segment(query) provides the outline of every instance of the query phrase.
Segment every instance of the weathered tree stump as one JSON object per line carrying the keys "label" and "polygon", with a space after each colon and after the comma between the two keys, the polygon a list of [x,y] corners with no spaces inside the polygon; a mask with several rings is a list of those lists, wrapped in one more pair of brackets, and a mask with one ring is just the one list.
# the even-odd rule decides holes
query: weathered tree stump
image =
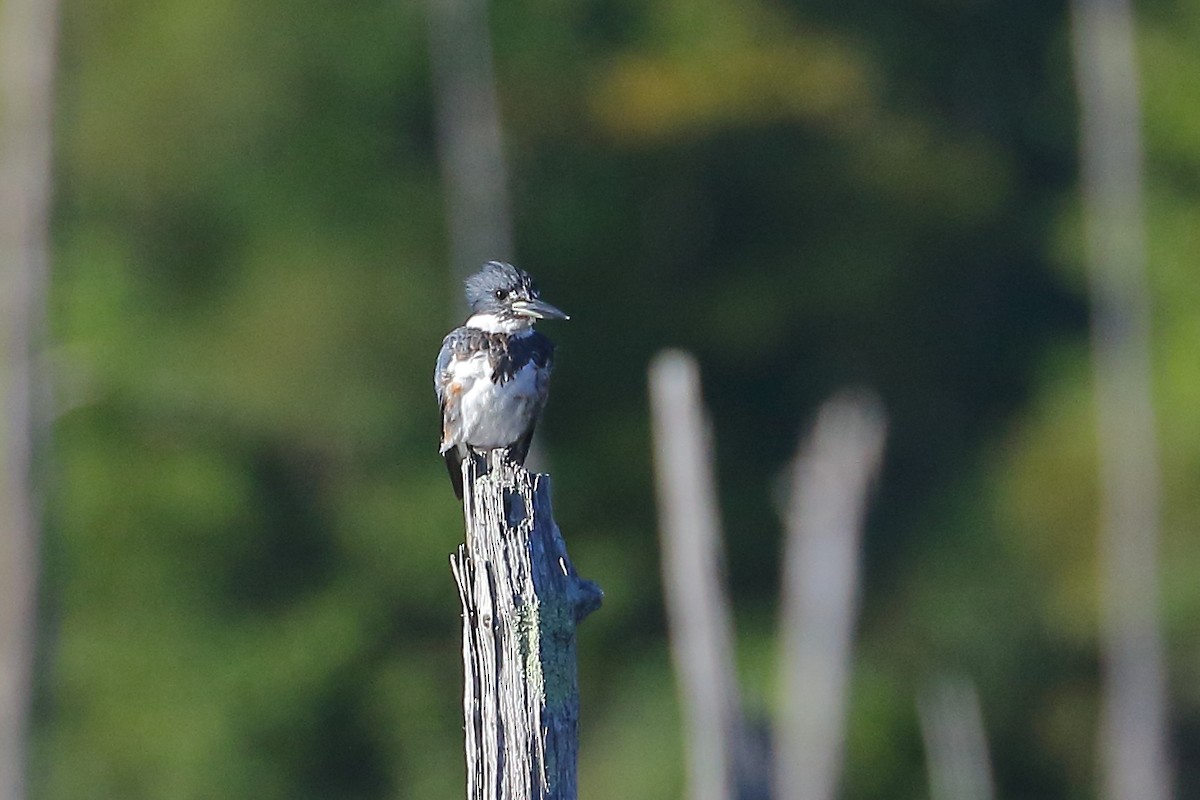
{"label": "weathered tree stump", "polygon": [[595,584],[577,576],[552,513],[549,478],[508,462],[500,450],[485,458],[463,460],[466,542],[450,557],[463,608],[464,704],[468,800],[576,800],[579,702],[576,665],[575,630],[578,623],[600,606],[603,594]]}

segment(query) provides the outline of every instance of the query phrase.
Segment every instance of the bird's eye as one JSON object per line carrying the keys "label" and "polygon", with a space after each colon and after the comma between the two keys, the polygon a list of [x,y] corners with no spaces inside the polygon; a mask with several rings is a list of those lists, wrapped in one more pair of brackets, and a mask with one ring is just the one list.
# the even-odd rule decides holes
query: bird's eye
{"label": "bird's eye", "polygon": [[508,295],[508,291],[504,289],[496,289],[493,294],[496,300],[504,300]]}

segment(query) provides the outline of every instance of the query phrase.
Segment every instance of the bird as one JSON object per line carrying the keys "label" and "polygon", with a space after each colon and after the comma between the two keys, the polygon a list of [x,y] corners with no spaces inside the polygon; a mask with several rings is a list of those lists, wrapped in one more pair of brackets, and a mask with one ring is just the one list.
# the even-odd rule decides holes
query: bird
{"label": "bird", "polygon": [[546,404],[555,346],[550,339],[534,329],[534,322],[545,319],[567,320],[570,316],[542,299],[533,278],[525,271],[504,261],[489,261],[465,282],[466,297],[472,313],[464,323],[445,336],[435,366],[434,385],[442,416],[441,449],[457,499],[463,499],[461,462],[472,453],[481,454],[503,448],[509,460],[522,466],[528,453],[534,430]]}

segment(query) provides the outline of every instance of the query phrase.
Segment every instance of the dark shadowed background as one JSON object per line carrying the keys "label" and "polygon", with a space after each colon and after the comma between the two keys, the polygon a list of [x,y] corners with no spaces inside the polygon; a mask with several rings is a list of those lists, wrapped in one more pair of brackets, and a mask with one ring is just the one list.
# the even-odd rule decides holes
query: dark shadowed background
{"label": "dark shadowed background", "polygon": [[[582,797],[656,800],[680,796],[684,775],[659,580],[645,377],[648,359],[663,346],[683,346],[698,356],[713,420],[744,698],[764,718],[775,705],[774,651],[782,476],[818,402],[846,384],[874,387],[891,416],[890,448],[865,540],[865,577],[843,789],[850,800],[900,800],[927,796],[915,697],[941,674],[966,675],[977,684],[1000,797],[1083,798],[1093,795],[1097,687],[1094,451],[1076,176],[1076,121],[1065,8],[1044,0],[751,0],[501,0],[491,5],[491,33],[515,224],[515,260],[573,320],[543,327],[560,345],[540,464],[554,475],[556,515],[579,571],[606,588],[606,605],[581,628]],[[450,799],[463,796],[458,600],[446,559],[462,536],[461,516],[437,453],[438,419],[430,378],[437,347],[462,306],[449,262],[425,11],[413,1],[66,0],[63,15],[57,117],[54,273],[50,307],[59,413],[52,462],[32,793],[46,800],[236,798]],[[1139,4],[1157,389],[1164,472],[1164,614],[1172,679],[1172,731],[1180,797],[1200,797],[1200,280],[1200,5],[1157,0]]]}

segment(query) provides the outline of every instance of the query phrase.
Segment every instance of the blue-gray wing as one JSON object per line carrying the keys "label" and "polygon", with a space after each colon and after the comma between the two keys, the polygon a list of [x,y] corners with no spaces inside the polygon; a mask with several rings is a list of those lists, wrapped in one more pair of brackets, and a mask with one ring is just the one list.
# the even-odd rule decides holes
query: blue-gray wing
{"label": "blue-gray wing", "polygon": [[456,380],[454,364],[469,352],[472,331],[464,327],[459,327],[446,336],[439,353],[434,375],[434,385],[438,400],[442,418],[441,449],[443,453],[454,444],[461,440],[461,415],[459,405],[463,391],[467,388]]}
{"label": "blue-gray wing", "polygon": [[438,355],[434,373],[434,385],[441,413],[441,438],[440,447],[456,497],[461,500],[463,496],[462,478],[460,463],[466,453],[462,430],[461,398],[466,388],[462,382],[464,378],[456,375],[454,363],[468,356],[473,343],[478,344],[479,332],[461,326],[446,336]]}
{"label": "blue-gray wing", "polygon": [[460,328],[453,331],[444,338],[437,360],[433,377],[434,386],[440,407],[444,405],[446,388],[452,376],[450,370],[457,349],[456,345],[463,339]]}

